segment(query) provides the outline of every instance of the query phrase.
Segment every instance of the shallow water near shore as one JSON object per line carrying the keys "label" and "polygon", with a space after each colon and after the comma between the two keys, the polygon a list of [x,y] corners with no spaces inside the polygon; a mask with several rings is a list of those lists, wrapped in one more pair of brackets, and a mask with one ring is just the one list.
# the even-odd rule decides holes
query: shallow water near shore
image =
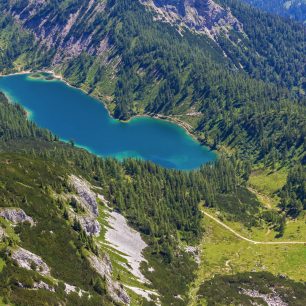
{"label": "shallow water near shore", "polygon": [[48,129],[64,140],[72,140],[78,145],[100,156],[122,159],[128,157],[138,158],[151,161],[167,168],[186,170],[196,169],[205,163],[215,160],[217,155],[207,148],[202,146],[181,127],[175,124],[165,121],[147,117],[138,117],[126,122],[121,122],[112,118],[102,103],[79,90],[69,86],[57,79],[47,80],[40,78],[33,78],[28,74],[0,77],[0,89],[14,102],[23,106],[30,115],[30,119],[40,126]]}

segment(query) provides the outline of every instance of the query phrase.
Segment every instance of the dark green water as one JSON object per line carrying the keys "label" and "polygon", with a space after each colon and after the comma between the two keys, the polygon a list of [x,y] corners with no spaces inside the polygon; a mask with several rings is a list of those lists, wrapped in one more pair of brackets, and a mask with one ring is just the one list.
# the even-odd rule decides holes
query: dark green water
{"label": "dark green water", "polygon": [[136,118],[126,123],[111,118],[105,108],[101,103],[77,89],[68,86],[63,82],[56,80],[50,81],[34,79],[25,74],[4,77],[0,77],[0,90],[6,93],[11,100],[24,106],[30,113],[30,118],[42,127],[47,128],[64,140],[74,140],[76,144],[87,149],[100,156],[111,156],[120,159],[127,157],[134,157],[149,160],[168,168],[183,169],[194,169],[205,163],[215,160],[216,155],[205,147],[201,146],[179,126],[168,122],[151,118]]}

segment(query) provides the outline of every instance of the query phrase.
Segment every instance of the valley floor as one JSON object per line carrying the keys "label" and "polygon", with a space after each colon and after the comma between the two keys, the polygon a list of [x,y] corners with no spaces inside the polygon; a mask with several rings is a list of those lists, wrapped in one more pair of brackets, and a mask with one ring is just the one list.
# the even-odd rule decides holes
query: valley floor
{"label": "valley floor", "polygon": [[246,272],[268,272],[277,277],[281,276],[298,282],[306,282],[306,249],[305,234],[306,216],[301,216],[295,221],[287,221],[286,229],[283,238],[275,238],[276,234],[273,230],[264,226],[261,228],[256,227],[249,229],[238,222],[225,220],[220,212],[214,209],[201,208],[204,215],[203,224],[205,231],[200,247],[200,253],[201,261],[195,280],[190,288],[190,301],[189,305],[208,305],[205,296],[199,295],[199,290],[203,283],[212,281],[217,276],[234,276]]}

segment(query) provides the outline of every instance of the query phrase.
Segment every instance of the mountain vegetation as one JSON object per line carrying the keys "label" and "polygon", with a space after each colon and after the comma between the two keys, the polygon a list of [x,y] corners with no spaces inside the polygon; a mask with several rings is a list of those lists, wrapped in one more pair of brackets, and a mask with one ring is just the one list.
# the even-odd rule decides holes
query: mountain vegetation
{"label": "mountain vegetation", "polygon": [[284,187],[281,191],[281,195],[282,201],[280,204],[281,208],[289,215],[293,217],[297,217],[303,210],[306,210],[306,175],[305,168],[301,165],[297,165],[290,170],[288,176],[286,185]]}
{"label": "mountain vegetation", "polygon": [[[201,287],[200,292],[201,295],[207,298],[209,305],[221,305],[225,299],[231,304],[236,305],[252,305],[257,302],[259,297],[266,297],[266,301],[272,302],[276,302],[276,305],[280,303],[280,299],[289,305],[302,305],[306,301],[303,292],[305,288],[304,284],[297,283],[280,277],[276,277],[266,272],[260,273],[241,273],[234,276],[219,276],[210,281],[205,282]],[[283,288],[280,293],[272,295],[272,299],[270,294],[273,293],[273,289],[269,289],[275,286],[275,287]],[[290,291],[287,291],[290,286]]]}
{"label": "mountain vegetation", "polygon": [[[104,257],[97,238],[85,235],[78,220],[69,217],[69,209],[83,211],[68,195],[73,191],[67,182],[70,174],[80,175],[97,187],[109,202],[110,206],[127,218],[130,225],[140,233],[148,245],[145,251],[147,263],[142,265],[142,271],[159,293],[162,305],[186,305],[197,268],[194,254],[188,251],[200,243],[206,229],[202,227],[203,216],[200,207],[216,210],[224,217],[243,226],[249,230],[268,227],[280,237],[284,235],[288,219],[298,223],[305,214],[306,111],[305,86],[305,26],[301,23],[271,15],[236,0],[200,1],[83,0],[32,1],[28,0],[0,1],[0,73],[5,74],[24,70],[45,71],[52,70],[59,74],[69,83],[104,101],[113,116],[125,120],[140,114],[146,114],[190,124],[191,132],[203,143],[219,151],[220,157],[215,163],[204,165],[198,170],[187,172],[164,169],[150,162],[128,159],[121,162],[111,159],[102,159],[70,144],[60,142],[57,136],[26,119],[26,113],[20,106],[9,103],[4,94],[0,93],[0,207],[21,209],[37,223],[34,227],[25,222],[14,227],[0,217],[0,295],[4,304],[29,305],[52,304],[79,305],[111,305],[115,303],[107,287],[107,279],[98,274],[89,263],[92,255]],[[293,292],[297,303],[304,304],[303,285],[268,273],[238,273],[230,276],[219,275],[199,285],[198,295],[204,297],[209,305],[256,302],[265,294],[271,294],[271,284],[278,284],[278,297],[291,304]],[[250,174],[264,169],[273,173],[282,170],[286,173],[284,184],[272,193],[276,200],[276,207],[264,206],[258,201],[264,197],[248,187]],[[27,270],[18,266],[12,256],[21,247],[41,257],[51,269],[51,276],[42,275],[34,264]],[[65,283],[80,288],[81,296],[76,293],[66,294]],[[66,194],[66,200],[58,201],[57,194]],[[50,290],[33,290],[42,284]],[[216,287],[223,292],[216,297]],[[250,278],[253,285],[250,298]],[[143,305],[151,303],[143,299]]]}
{"label": "mountain vegetation", "polygon": [[[1,245],[4,263],[3,284],[0,295],[8,301],[12,301],[18,304],[20,298],[30,301],[33,297],[26,288],[41,279],[38,274],[27,273],[28,284],[25,288],[16,287],[16,282],[25,283],[24,272],[15,266],[5,254],[8,246],[20,245],[43,257],[51,267],[55,277],[92,293],[96,297],[92,301],[95,305],[103,303],[99,296],[107,298],[105,291],[97,290],[92,279],[99,279],[88,265],[86,259],[88,251],[100,252],[83,238],[78,238],[78,229],[72,219],[67,224],[64,205],[55,201],[50,195],[50,191],[57,193],[67,188],[66,182],[59,178],[76,172],[90,179],[96,186],[100,186],[113,207],[126,216],[131,224],[143,234],[149,245],[146,255],[150,263],[156,267],[156,273],[146,275],[162,295],[163,303],[185,304],[173,298],[176,294],[181,294],[185,300],[189,284],[193,278],[193,272],[196,266],[191,257],[183,251],[183,246],[192,242],[196,245],[202,234],[200,222],[202,218],[198,205],[202,201],[209,207],[216,207],[248,226],[256,226],[260,218],[260,205],[243,186],[249,175],[249,168],[246,164],[233,160],[220,159],[215,165],[203,166],[199,171],[187,172],[167,170],[148,162],[141,162],[134,160],[127,160],[122,163],[109,159],[103,160],[92,155],[83,150],[59,142],[55,136],[26,119],[26,113],[18,105],[10,104],[2,93],[0,106],[1,126],[1,159],[5,166],[1,171],[3,175],[1,181],[5,189],[1,188],[2,207],[19,207],[36,220],[40,225],[34,229],[26,225],[19,225],[14,235],[10,234],[8,242]],[[82,305],[82,300],[75,301],[76,296],[66,296],[59,286],[55,293],[37,294],[33,303],[43,300],[51,302],[65,299],[67,304]],[[40,234],[41,230],[46,231],[45,219],[53,216],[48,223],[48,229],[55,234],[58,230],[70,232],[71,238],[63,236],[63,240],[52,239],[55,244],[51,245],[49,239],[38,238],[35,233]],[[58,263],[53,255],[55,251],[64,253],[69,252],[72,257],[66,259],[73,263],[73,273],[68,271],[69,265],[65,261]],[[80,259],[74,258],[80,251],[82,255],[80,264],[85,265],[80,271],[87,271],[88,277],[78,276],[75,270],[75,261]],[[69,251],[57,244],[71,239],[75,241],[76,249]],[[41,207],[39,197],[49,206],[48,211]],[[168,282],[164,282],[164,276],[162,271],[166,272]],[[35,190],[28,193],[28,186]],[[31,176],[25,176],[31,170]],[[11,230],[6,225],[7,233]],[[17,278],[15,282],[7,282]]]}
{"label": "mountain vegetation", "polygon": [[243,0],[246,2],[255,7],[257,7],[268,12],[288,18],[294,19],[301,22],[305,23],[306,21],[306,1],[304,0],[292,0],[288,1],[284,0],[271,0],[267,1],[259,0]]}
{"label": "mountain vegetation", "polygon": [[[181,36],[173,26],[154,21],[152,12],[137,1],[93,2],[46,2],[42,8],[26,2],[1,2],[1,10],[5,12],[1,20],[2,61],[0,67],[3,72],[25,69],[54,69],[73,85],[78,86],[104,100],[115,117],[125,120],[136,114],[142,113],[185,116],[187,122],[191,123],[199,138],[212,147],[227,146],[234,147],[242,156],[267,163],[295,158],[302,159],[301,153],[304,148],[305,129],[303,123],[305,108],[303,77],[305,55],[303,46],[305,42],[304,29],[302,25],[265,14],[235,1],[221,1],[222,5],[227,5],[243,26],[243,32],[232,30],[229,39],[220,33],[215,40],[203,35],[195,35],[187,27]],[[35,17],[29,17],[30,10],[35,10]],[[70,22],[60,16],[70,16]],[[83,12],[82,18],[76,18]],[[44,30],[39,32],[40,25]],[[69,24],[76,19],[74,25]]]}
{"label": "mountain vegetation", "polygon": [[[185,300],[189,285],[193,278],[193,272],[196,266],[191,256],[184,252],[184,245],[197,243],[202,235],[200,223],[202,217],[197,205],[203,200],[207,206],[215,206],[219,195],[233,197],[240,194],[237,189],[243,181],[246,170],[242,164],[234,161],[222,159],[215,165],[208,165],[195,172],[187,172],[167,170],[148,162],[140,162],[136,160],[127,160],[122,163],[111,159],[101,159],[68,144],[61,143],[49,131],[39,128],[33,123],[27,120],[25,111],[18,106],[8,102],[5,96],[1,93],[0,110],[0,122],[1,160],[4,165],[1,169],[1,207],[17,207],[22,209],[38,223],[34,228],[27,225],[18,225],[18,229],[1,243],[2,259],[5,264],[1,276],[3,280],[0,295],[7,300],[19,304],[21,299],[25,299],[29,304],[42,300],[51,302],[65,299],[68,304],[82,305],[82,299],[75,303],[74,295],[66,297],[60,287],[53,293],[35,295],[35,299],[30,302],[33,297],[27,289],[40,280],[39,275],[31,272],[24,274],[7,255],[7,249],[19,245],[43,257],[54,272],[52,276],[65,282],[81,288],[95,297],[92,301],[95,305],[102,304],[108,299],[105,292],[95,289],[94,284],[99,277],[89,268],[87,260],[87,252],[99,253],[94,241],[85,239],[76,220],[67,221],[66,203],[57,202],[52,195],[69,189],[63,177],[76,172],[86,177],[100,187],[112,206],[127,217],[131,225],[141,232],[149,244],[149,248],[146,252],[151,264],[162,268],[169,281],[165,284],[160,270],[156,269],[157,276],[153,273],[148,273],[148,277],[163,296],[164,303],[185,304],[172,297],[180,293]],[[241,197],[239,210],[238,219],[249,224],[251,219],[254,224],[259,216],[259,203],[251,203]],[[62,235],[61,239],[54,238],[51,245],[49,234],[39,238],[41,231],[57,236],[57,232],[67,231],[67,237]],[[63,254],[69,253],[70,257],[61,262],[57,262],[59,252]],[[68,250],[70,243],[64,247],[58,244],[71,241],[72,250]],[[83,266],[74,271],[77,260]],[[9,233],[13,230],[6,223],[5,231]],[[77,271],[84,271],[88,276],[77,275]],[[43,200],[48,209],[40,205]],[[101,293],[103,299],[97,302]],[[226,209],[226,205],[218,207]]]}

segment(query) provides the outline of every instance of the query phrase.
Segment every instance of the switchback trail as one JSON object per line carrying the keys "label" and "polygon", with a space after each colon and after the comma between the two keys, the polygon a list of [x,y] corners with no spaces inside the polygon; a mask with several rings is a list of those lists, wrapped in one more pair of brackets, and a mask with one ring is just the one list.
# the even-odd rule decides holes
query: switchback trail
{"label": "switchback trail", "polygon": [[272,245],[283,244],[305,244],[306,246],[306,240],[305,242],[299,241],[275,241],[267,242],[255,241],[245,237],[240,234],[225,224],[221,221],[214,217],[208,213],[202,210],[203,214],[216,222],[226,229],[231,232],[236,236],[241,239],[254,244]]}

